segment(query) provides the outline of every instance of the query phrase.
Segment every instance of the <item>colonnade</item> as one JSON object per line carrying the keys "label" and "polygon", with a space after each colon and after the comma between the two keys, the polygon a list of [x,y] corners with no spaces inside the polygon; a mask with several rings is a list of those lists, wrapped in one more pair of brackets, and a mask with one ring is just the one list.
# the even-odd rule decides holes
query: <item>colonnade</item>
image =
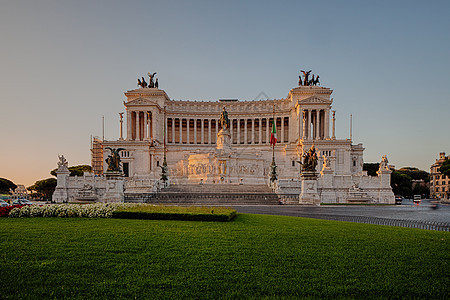
{"label": "colonnade", "polygon": [[[166,142],[170,144],[215,144],[218,131],[220,130],[219,119],[210,118],[168,117],[166,120]],[[269,144],[272,127],[273,118],[269,117],[258,117],[254,118],[230,118],[230,130],[232,144]],[[329,139],[329,109],[302,109],[299,120],[299,131],[302,139],[311,140]],[[157,139],[156,124],[152,111],[127,111],[127,140],[149,141]],[[275,118],[278,139],[278,143],[288,143],[290,138],[289,133],[290,118],[285,116]]]}
{"label": "colonnade", "polygon": [[308,140],[329,139],[329,109],[302,109],[301,118],[299,123],[300,132],[303,139]]}
{"label": "colonnade", "polygon": [[127,111],[127,139],[130,140],[149,140],[149,141],[153,140],[156,135],[156,130],[154,122],[153,113],[150,111]]}
{"label": "colonnade", "polygon": [[[194,118],[184,118],[168,117],[166,120],[166,142],[170,144],[215,144],[217,135],[220,129],[219,119],[204,118],[200,119]],[[230,130],[232,144],[269,144],[273,118],[264,117],[254,118],[236,119],[230,118]],[[278,139],[278,143],[287,143],[289,140],[289,117],[276,117],[276,126]]]}

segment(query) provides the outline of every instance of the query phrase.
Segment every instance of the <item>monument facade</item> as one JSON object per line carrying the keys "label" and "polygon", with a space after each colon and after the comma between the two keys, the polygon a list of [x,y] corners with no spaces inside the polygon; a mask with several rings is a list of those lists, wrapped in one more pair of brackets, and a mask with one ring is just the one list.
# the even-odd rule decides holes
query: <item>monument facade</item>
{"label": "monument facade", "polygon": [[[149,84],[143,78],[138,80],[139,88],[125,92],[125,123],[120,115],[120,139],[113,141],[96,140],[95,148],[99,150],[92,154],[97,157],[103,153],[102,162],[96,161],[97,166],[103,164],[103,174],[108,170],[106,148],[119,149],[123,172],[125,193],[155,193],[162,187],[161,172],[165,163],[167,181],[163,184],[174,185],[199,184],[221,185],[270,185],[279,196],[282,202],[289,204],[303,204],[363,202],[394,203],[394,197],[390,184],[390,170],[380,166],[379,176],[370,177],[363,170],[363,144],[353,144],[352,139],[337,139],[335,132],[335,113],[332,109],[333,100],[331,96],[333,92],[330,88],[319,86],[319,76],[311,75],[311,71],[302,71],[303,77],[299,75],[299,85],[291,89],[285,98],[271,100],[241,101],[234,99],[203,101],[174,100],[153,82],[156,73],[149,73]],[[308,175],[301,170],[303,156],[313,148],[316,156],[314,165]],[[271,146],[271,138],[276,132],[276,144]],[[308,196],[305,189],[312,186],[312,192]],[[127,130],[123,130],[124,122]]]}

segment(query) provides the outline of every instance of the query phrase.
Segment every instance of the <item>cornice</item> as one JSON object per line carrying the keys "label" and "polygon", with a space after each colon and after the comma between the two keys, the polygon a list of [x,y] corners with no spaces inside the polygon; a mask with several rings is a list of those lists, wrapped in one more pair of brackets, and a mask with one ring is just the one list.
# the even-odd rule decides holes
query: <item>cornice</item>
{"label": "cornice", "polygon": [[291,89],[290,94],[330,94],[334,91],[329,88],[314,86],[301,86]]}
{"label": "cornice", "polygon": [[323,104],[330,105],[332,104],[332,100],[330,100],[314,95],[304,99],[298,100],[297,101],[296,105],[311,104]]}
{"label": "cornice", "polygon": [[127,98],[130,99],[134,100],[136,98],[159,97],[157,96],[165,98],[165,100],[169,101],[170,99],[169,97],[164,90],[159,89],[155,88],[140,88],[138,89],[130,90],[124,93]]}

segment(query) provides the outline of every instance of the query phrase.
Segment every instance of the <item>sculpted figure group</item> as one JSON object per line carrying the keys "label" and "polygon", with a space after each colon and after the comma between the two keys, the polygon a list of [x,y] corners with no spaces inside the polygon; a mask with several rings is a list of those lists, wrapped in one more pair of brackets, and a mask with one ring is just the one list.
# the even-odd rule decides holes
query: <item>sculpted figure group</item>
{"label": "sculpted figure group", "polygon": [[302,172],[315,172],[316,170],[318,158],[316,153],[314,145],[313,145],[308,152],[304,153],[302,157],[303,158],[303,162],[301,163],[302,167]]}
{"label": "sculpted figure group", "polygon": [[139,82],[136,84],[142,88],[158,88],[159,86],[158,79],[157,77],[154,83],[153,79],[156,74],[157,74],[156,72],[152,73],[148,72],[149,79],[149,83],[146,82],[143,76],[140,80],[138,77],[137,81]]}
{"label": "sculpted figure group", "polygon": [[105,149],[109,149],[111,152],[110,156],[109,154],[108,156],[106,160],[105,160],[108,165],[107,171],[120,172],[121,172],[121,162],[119,152],[126,149],[122,148],[115,148],[105,147]]}
{"label": "sculpted figure group", "polygon": [[311,79],[309,79],[309,76],[312,71],[312,70],[307,71],[301,70],[302,74],[303,73],[304,78],[303,80],[300,74],[299,77],[299,86],[313,86],[320,85],[319,78],[320,76],[318,75],[316,76],[313,74]]}

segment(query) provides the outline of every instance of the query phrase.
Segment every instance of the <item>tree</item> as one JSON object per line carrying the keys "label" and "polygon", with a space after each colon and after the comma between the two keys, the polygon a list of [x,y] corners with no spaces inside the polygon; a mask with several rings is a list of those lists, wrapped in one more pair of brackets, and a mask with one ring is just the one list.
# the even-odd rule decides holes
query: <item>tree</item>
{"label": "tree", "polygon": [[368,175],[371,176],[377,176],[377,172],[379,168],[379,163],[364,163],[363,166],[363,170],[368,172]]}
{"label": "tree", "polygon": [[9,180],[4,178],[0,178],[0,193],[3,194],[10,194],[10,191],[11,189],[14,190],[17,188],[17,185],[13,183],[13,182]]}
{"label": "tree", "polygon": [[[83,176],[83,173],[86,172],[90,172],[92,171],[92,167],[88,165],[76,165],[78,166],[73,166],[68,168],[70,172],[70,176]],[[50,174],[56,177],[57,175],[56,173],[57,169],[55,169],[51,171]]]}
{"label": "tree", "polygon": [[407,198],[411,198],[414,194],[427,195],[429,194],[429,186],[415,182],[413,186],[413,180],[423,180],[424,184],[430,181],[430,174],[427,172],[414,167],[404,167],[398,170],[394,170],[391,175],[391,186],[395,195],[400,195]]}
{"label": "tree", "polygon": [[409,198],[412,196],[412,179],[409,175],[405,174],[402,173],[397,170],[394,170],[391,174],[391,186],[395,195],[400,195],[404,197]]}
{"label": "tree", "polygon": [[33,191],[40,195],[44,200],[51,200],[53,192],[54,192],[57,184],[57,180],[54,178],[47,178],[49,179],[45,179],[37,181],[36,181],[34,185],[28,187],[28,190]]}
{"label": "tree", "polygon": [[398,171],[409,176],[414,180],[424,180],[424,182],[429,182],[430,180],[430,174],[427,172],[414,167],[404,167],[399,170]]}
{"label": "tree", "polygon": [[450,177],[450,159],[446,159],[442,165],[439,170],[440,173],[447,176],[449,179]]}

